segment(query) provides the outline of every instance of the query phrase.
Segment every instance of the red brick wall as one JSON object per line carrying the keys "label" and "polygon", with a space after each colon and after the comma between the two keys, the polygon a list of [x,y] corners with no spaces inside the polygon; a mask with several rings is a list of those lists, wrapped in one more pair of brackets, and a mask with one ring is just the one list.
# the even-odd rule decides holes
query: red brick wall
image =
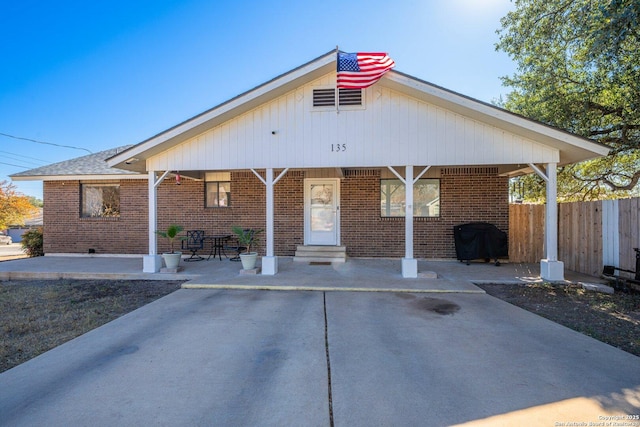
{"label": "red brick wall", "polygon": [[[187,229],[203,229],[206,235],[223,234],[230,234],[232,226],[236,225],[244,228],[265,229],[266,215],[266,186],[251,172],[231,172],[231,200],[230,207],[222,208],[205,208],[205,182],[182,179],[182,184],[178,187],[172,179],[160,185],[158,192],[158,226],[161,230],[171,223],[183,225]],[[304,208],[303,194],[304,172],[290,171],[274,186],[274,250],[277,255],[292,256],[297,246],[303,244]],[[265,251],[265,232],[259,235],[260,241],[257,247],[262,255]],[[167,250],[166,242],[160,239],[158,243],[159,252]]]}
{"label": "red brick wall", "polygon": [[[473,169],[460,176],[460,169],[443,170],[440,180],[440,218],[414,218],[414,258],[455,258],[455,246],[453,238],[453,227],[458,224],[479,221],[492,223],[502,230],[508,233],[508,178],[499,176],[482,168]],[[342,236],[341,243],[346,246],[348,255],[355,257],[375,257],[379,256],[404,257],[404,244],[405,222],[404,218],[380,218],[380,170],[367,171],[347,171],[341,185],[341,226]]]}
{"label": "red brick wall", "polygon": [[[509,222],[508,177],[501,177],[494,173],[480,171],[464,175],[449,174],[444,171],[441,177],[441,215],[440,226],[435,239],[440,242],[444,256],[448,258],[455,258],[455,245],[453,239],[453,227],[459,224],[471,222],[487,222],[495,225],[504,232],[508,234]],[[416,242],[425,240],[429,234],[429,230],[423,230],[415,235]],[[438,257],[442,255],[429,255],[434,251],[427,248],[425,257]]]}
{"label": "red brick wall", "polygon": [[147,182],[139,180],[119,180],[120,188],[121,213],[119,218],[80,218],[80,181],[44,181],[44,217],[43,221],[44,231],[44,253],[87,253],[91,248],[98,254],[135,254],[148,253],[148,237],[147,233],[148,221]]}
{"label": "red brick wall", "polygon": [[[121,181],[121,216],[117,219],[79,218],[80,189],[78,181],[45,182],[44,198],[45,253],[86,253],[90,247],[98,253],[147,253],[147,181]],[[442,170],[440,218],[415,218],[414,223],[414,257],[419,258],[454,258],[453,225],[480,220],[491,223],[508,232],[508,180],[480,168],[467,170],[461,175],[459,169]],[[183,178],[179,187],[169,178],[158,187],[158,228],[163,229],[172,222],[182,225],[187,229],[204,229],[206,234],[229,234],[233,225],[261,229],[265,229],[265,187],[252,172],[231,172],[231,206],[227,208],[205,208],[205,182]],[[341,243],[346,246],[348,255],[355,257],[404,257],[404,218],[380,218],[380,170],[347,170],[341,182]],[[274,187],[275,229],[274,247],[276,255],[291,257],[304,240],[304,171],[289,171]],[[158,252],[166,251],[168,247],[164,239],[158,238]],[[265,236],[263,232],[258,249],[264,255]]]}

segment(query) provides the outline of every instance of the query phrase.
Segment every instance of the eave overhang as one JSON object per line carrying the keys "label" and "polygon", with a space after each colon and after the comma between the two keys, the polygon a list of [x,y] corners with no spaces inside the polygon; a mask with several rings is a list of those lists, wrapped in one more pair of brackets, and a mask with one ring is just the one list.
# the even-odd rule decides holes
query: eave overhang
{"label": "eave overhang", "polygon": [[133,180],[148,180],[148,174],[130,173],[132,174],[100,174],[78,175],[17,175],[9,175],[13,181],[81,181],[98,180],[102,181]]}

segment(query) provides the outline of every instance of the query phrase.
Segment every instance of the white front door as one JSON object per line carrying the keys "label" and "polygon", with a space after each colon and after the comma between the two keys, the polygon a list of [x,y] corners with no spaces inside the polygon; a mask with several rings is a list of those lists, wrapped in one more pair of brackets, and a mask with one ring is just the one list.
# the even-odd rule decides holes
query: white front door
{"label": "white front door", "polygon": [[339,245],[339,195],[340,183],[339,179],[309,179],[305,181],[305,245]]}

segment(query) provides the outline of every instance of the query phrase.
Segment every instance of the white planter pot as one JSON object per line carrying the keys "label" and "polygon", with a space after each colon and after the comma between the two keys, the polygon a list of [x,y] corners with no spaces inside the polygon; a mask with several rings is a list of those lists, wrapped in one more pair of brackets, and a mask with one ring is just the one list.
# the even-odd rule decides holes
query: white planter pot
{"label": "white planter pot", "polygon": [[174,269],[178,267],[182,254],[182,252],[176,252],[172,253],[163,253],[162,255],[167,269]]}
{"label": "white planter pot", "polygon": [[257,261],[257,256],[258,256],[257,252],[252,252],[248,253],[244,253],[240,254],[240,257],[242,264],[244,270],[249,270],[254,269]]}

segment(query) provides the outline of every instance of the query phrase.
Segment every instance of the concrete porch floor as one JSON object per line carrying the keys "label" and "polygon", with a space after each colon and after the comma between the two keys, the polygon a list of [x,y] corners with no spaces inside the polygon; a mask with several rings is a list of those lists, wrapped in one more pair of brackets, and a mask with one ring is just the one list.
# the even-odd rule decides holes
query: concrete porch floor
{"label": "concrete porch floor", "polygon": [[[142,257],[47,256],[0,262],[0,280],[69,278],[76,279],[185,280],[184,288],[228,288],[251,289],[360,291],[435,292],[484,293],[475,283],[487,282],[503,283],[539,282],[539,264],[504,263],[498,267],[492,263],[474,262],[469,265],[455,260],[439,261],[418,261],[419,274],[430,272],[437,274],[437,278],[426,278],[406,279],[401,276],[401,259],[373,259],[351,258],[346,262],[327,265],[311,265],[305,262],[294,262],[291,257],[279,257],[278,274],[273,276],[240,274],[241,264],[223,258],[192,262],[181,261],[182,270],[178,273],[142,273]],[[593,283],[605,283],[601,279],[565,270],[565,279],[572,282],[581,281]]]}

